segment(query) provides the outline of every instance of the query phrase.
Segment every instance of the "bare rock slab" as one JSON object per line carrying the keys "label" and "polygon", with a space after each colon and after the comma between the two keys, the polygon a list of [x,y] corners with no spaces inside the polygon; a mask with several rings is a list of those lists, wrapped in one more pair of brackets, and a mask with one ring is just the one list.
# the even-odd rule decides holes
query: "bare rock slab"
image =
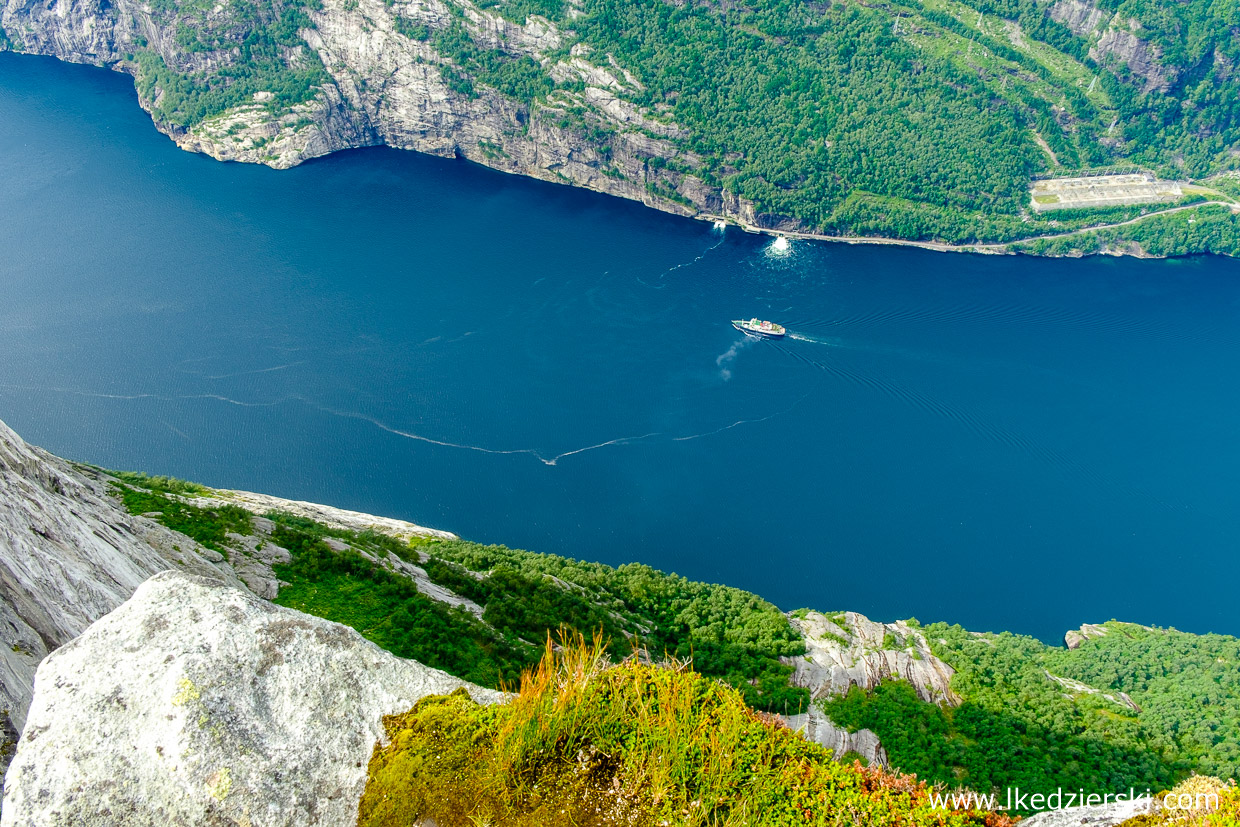
{"label": "bare rock slab", "polygon": [[143,583],[129,600],[44,659],[37,672],[34,700],[5,785],[2,827],[61,825],[342,825],[355,823],[372,748],[383,736],[381,716],[407,710],[420,698],[465,687],[478,702],[497,702],[500,693],[469,685],[440,671],[387,654],[347,627],[269,604],[247,592],[192,575],[166,570]]}

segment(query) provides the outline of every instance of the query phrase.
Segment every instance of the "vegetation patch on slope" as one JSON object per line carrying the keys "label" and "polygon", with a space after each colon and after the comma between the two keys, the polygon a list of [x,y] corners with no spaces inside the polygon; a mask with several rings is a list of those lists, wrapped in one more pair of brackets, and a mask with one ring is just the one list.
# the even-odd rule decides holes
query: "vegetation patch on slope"
{"label": "vegetation patch on slope", "polygon": [[[459,19],[453,18],[448,26],[435,32],[430,41],[440,55],[455,62],[468,75],[457,80],[456,90],[472,97],[476,94],[471,78],[495,89],[503,95],[528,103],[549,93],[557,86],[536,60],[526,55],[516,56],[497,50],[478,46]],[[452,78],[448,75],[444,76],[451,84]]]}
{"label": "vegetation patch on slope", "polygon": [[[247,0],[228,0],[217,10],[213,4],[178,3],[165,0],[154,4],[154,12],[170,24],[175,23],[177,48],[176,55],[184,65],[168,65],[173,57],[151,48],[140,48],[131,58],[136,69],[135,81],[140,97],[149,103],[153,114],[166,123],[187,128],[239,106],[254,103],[256,92],[270,95],[262,104],[277,114],[315,97],[328,75],[318,55],[303,42],[300,32],[312,26],[307,9],[318,7],[318,0],[310,0],[310,5],[291,4],[256,4]],[[227,55],[222,66],[211,69],[195,69],[196,57],[205,53]]]}
{"label": "vegetation patch on slope", "polygon": [[[495,687],[506,681],[511,682],[535,656],[536,648],[502,635],[461,608],[452,608],[420,593],[414,582],[372,562],[355,549],[335,550],[315,533],[280,523],[270,539],[291,552],[292,562],[274,567],[276,573],[285,583],[274,602],[350,626],[373,642],[399,656],[412,659],[481,685]],[[367,548],[363,540],[357,547]]]}
{"label": "vegetation patch on slope", "polygon": [[697,669],[738,687],[754,707],[795,713],[808,705],[808,692],[788,684],[792,669],[778,660],[780,655],[803,652],[803,644],[777,608],[755,596],[729,587],[696,583],[640,565],[612,567],[463,541],[424,540],[397,552],[420,564],[432,580],[484,608],[480,621],[465,609],[451,609],[420,594],[414,583],[351,550],[333,551],[312,528],[302,528],[283,515],[269,514],[281,523],[271,539],[292,552],[292,562],[275,570],[288,584],[279,592],[278,603],[347,624],[385,648],[487,686],[514,685],[522,670],[537,662],[540,650],[536,642],[563,628],[599,635],[621,655],[641,647],[653,655],[691,658]]}
{"label": "vegetation patch on slope", "polygon": [[[343,530],[283,512],[265,514],[275,524],[266,540],[290,551],[290,562],[272,567],[283,584],[274,602],[350,626],[383,648],[485,686],[514,685],[523,670],[537,663],[546,634],[561,629],[599,635],[621,655],[640,647],[653,655],[691,659],[698,671],[734,685],[754,707],[793,714],[808,707],[809,692],[788,683],[793,669],[778,658],[803,653],[804,644],[777,607],[748,592],[720,585],[698,583],[639,564],[614,567],[464,541],[415,538],[410,544],[381,533]],[[194,505],[195,498],[214,492],[194,483],[130,472],[106,472],[123,481],[114,486],[129,512],[148,515],[217,551],[229,551],[228,533],[255,535],[251,513],[233,505]],[[422,594],[413,579],[383,563],[391,555],[422,568],[432,581],[482,607],[481,617]]]}
{"label": "vegetation patch on slope", "polygon": [[1224,782],[1220,779],[1206,776],[1193,776],[1169,791],[1160,791],[1155,797],[1157,812],[1136,816],[1121,823],[1118,827],[1224,827],[1237,827],[1240,823],[1240,791],[1234,782]]}
{"label": "vegetation patch on slope", "polygon": [[853,827],[873,825],[1006,825],[1007,817],[980,811],[935,809],[926,786],[915,779],[833,762],[829,752],[747,707],[738,691],[696,673],[681,664],[650,665],[631,660],[614,666],[607,664],[601,648],[570,637],[557,652],[549,643],[537,668],[524,674],[519,693],[510,703],[481,708],[463,692],[423,699],[408,713],[384,719],[389,742],[375,746],[359,814],[360,827],[407,825],[427,818],[444,827],[481,824],[528,825],[838,825],[843,817]]}
{"label": "vegetation patch on slope", "polygon": [[1197,209],[1152,216],[1124,227],[1100,229],[1061,238],[1041,239],[1016,245],[1015,249],[1039,255],[1081,255],[1109,251],[1122,251],[1134,245],[1150,256],[1176,256],[1203,252],[1224,255],[1240,255],[1240,214],[1223,205],[1206,205]]}
{"label": "vegetation patch on slope", "polygon": [[[430,556],[426,569],[432,578],[487,606],[483,617],[536,642],[563,624],[586,633],[599,629],[615,637],[614,630],[631,637],[653,655],[691,659],[695,669],[705,675],[721,677],[740,690],[752,707],[794,714],[808,706],[808,692],[788,685],[792,669],[777,659],[804,653],[804,643],[778,608],[754,594],[728,586],[695,582],[636,563],[614,567],[551,555],[458,541],[426,540],[416,548]],[[463,582],[458,575],[463,570],[487,573],[483,578]],[[453,565],[461,567],[453,580],[442,571]]]}
{"label": "vegetation patch on slope", "polygon": [[885,683],[868,695],[858,690],[824,704],[829,717],[850,729],[869,728],[878,734],[895,766],[934,782],[959,783],[984,792],[1014,787],[1028,791],[1166,789],[1195,771],[1240,777],[1240,639],[1217,635],[1196,635],[1111,622],[1106,637],[1092,638],[1073,650],[1049,646],[1033,638],[1011,634],[975,635],[955,626],[936,624],[923,628],[936,654],[957,670],[951,688],[964,699],[960,708],[943,708],[921,701],[907,684]]}
{"label": "vegetation patch on slope", "polygon": [[227,533],[246,535],[253,533],[252,519],[250,512],[235,506],[216,506],[204,508],[188,504],[176,495],[182,491],[189,492],[191,484],[165,477],[147,477],[143,475],[129,475],[130,480],[141,479],[155,487],[150,490],[122,484],[115,487],[126,509],[133,514],[150,514],[163,525],[188,536],[206,547],[219,552],[226,552],[229,546]]}

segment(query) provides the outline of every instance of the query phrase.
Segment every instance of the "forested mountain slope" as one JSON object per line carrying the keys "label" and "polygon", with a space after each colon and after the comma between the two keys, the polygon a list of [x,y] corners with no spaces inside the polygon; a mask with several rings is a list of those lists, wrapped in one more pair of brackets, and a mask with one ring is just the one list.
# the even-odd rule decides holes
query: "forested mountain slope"
{"label": "forested mountain slope", "polygon": [[[335,149],[380,143],[469,159],[505,170],[635,198],[667,210],[784,231],[997,245],[1024,239],[1026,252],[1240,252],[1240,226],[1234,206],[1240,190],[1240,18],[1227,0],[1157,3],[1152,0],[439,0],[148,0],[4,0],[0,47],[115,67],[134,74],[142,104],[180,145],[224,158],[288,166]],[[1183,184],[1181,203],[1219,204],[1151,218],[1098,233],[1043,239],[1089,226],[1113,225],[1171,205],[1037,211],[1029,195],[1032,178],[1110,168],[1140,169]]]}
{"label": "forested mountain slope", "polygon": [[1011,633],[979,634],[938,622],[922,629],[935,654],[956,669],[951,688],[964,699],[957,708],[941,708],[920,700],[908,684],[886,684],[869,693],[855,692],[826,702],[826,711],[839,725],[876,731],[895,765],[929,780],[985,790],[1013,787],[1054,789],[1149,787],[1155,791],[1172,787],[1190,768],[1227,779],[1240,774],[1240,638],[1221,635],[1200,635],[1113,621],[1068,634],[1070,650]]}
{"label": "forested mountain slope", "polygon": [[612,566],[432,535],[395,537],[382,531],[346,529],[279,511],[248,517],[233,493],[139,475],[121,475],[114,489],[126,508],[230,553],[263,545],[286,561],[272,566],[279,604],[354,627],[376,645],[484,686],[514,686],[520,672],[537,662],[548,634],[566,630],[599,638],[617,657],[639,651],[691,660],[695,671],[733,686],[753,708],[791,715],[815,707],[842,728],[876,732],[893,766],[928,781],[986,792],[1014,788],[1030,791],[1168,789],[1196,770],[1225,778],[1240,776],[1240,639],[1222,635],[1199,635],[1113,622],[1069,634],[1072,650],[1011,633],[983,634],[940,623],[923,626],[914,620],[881,626],[853,613],[797,611],[786,615],[760,597],[729,586],[693,582],[637,563]]}

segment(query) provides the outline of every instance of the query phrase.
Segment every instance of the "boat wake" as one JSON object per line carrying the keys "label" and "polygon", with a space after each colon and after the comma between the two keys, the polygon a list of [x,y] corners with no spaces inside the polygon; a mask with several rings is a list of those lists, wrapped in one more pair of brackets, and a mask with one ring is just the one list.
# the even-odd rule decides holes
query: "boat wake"
{"label": "boat wake", "polygon": [[836,339],[828,339],[790,331],[786,334],[788,339],[809,343],[830,346],[840,346],[840,340]]}
{"label": "boat wake", "polygon": [[[710,437],[744,425],[766,422],[791,411],[813,392],[807,393],[788,407],[765,416],[739,420],[712,430],[684,435],[674,435],[663,432],[653,432],[637,435],[619,437],[554,454],[548,454],[532,448],[498,448],[440,439],[393,426],[378,418],[362,412],[343,410],[323,405],[300,395],[288,395],[271,401],[243,401],[217,394],[166,395],[149,393],[115,394],[59,387],[41,387],[0,384],[0,388],[57,393],[120,401],[213,401],[245,408],[273,407],[290,403],[298,403],[324,414],[363,422],[394,436],[435,446],[498,456],[529,456],[552,468],[566,458],[609,447],[627,445],[660,437],[676,443]],[[170,430],[187,439],[191,438],[169,423],[161,420]]]}
{"label": "boat wake", "polygon": [[653,284],[644,280],[639,276],[635,277],[639,283],[651,289],[659,290],[663,289],[668,285],[663,281],[667,276],[681,269],[691,267],[706,257],[709,253],[723,244],[727,237],[721,236],[719,239],[690,261],[681,263],[673,266],[663,271],[657,278],[658,284]]}

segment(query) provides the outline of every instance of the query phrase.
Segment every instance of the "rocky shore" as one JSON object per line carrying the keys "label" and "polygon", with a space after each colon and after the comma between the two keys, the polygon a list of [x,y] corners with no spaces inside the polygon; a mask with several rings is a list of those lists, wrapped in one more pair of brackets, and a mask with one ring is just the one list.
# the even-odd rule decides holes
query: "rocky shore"
{"label": "rocky shore", "polygon": [[[680,127],[644,113],[615,93],[638,82],[605,56],[577,47],[567,59],[550,57],[564,42],[554,23],[534,16],[521,26],[468,2],[456,6],[448,0],[326,0],[309,14],[314,25],[300,34],[327,68],[328,80],[313,99],[285,110],[269,106],[270,93],[258,92],[253,100],[186,129],[155,117],[155,125],[183,148],[219,159],[264,164],[281,170],[338,150],[379,145],[465,159],[505,172],[580,187],[628,199],[680,215],[718,216],[761,230],[802,229],[795,219],[757,214],[752,204],[683,171],[700,163],[675,144]],[[204,60],[177,47],[178,15],[162,16],[137,0],[46,5],[32,0],[6,0],[0,7],[0,21],[18,50],[138,74],[134,53],[153,47],[170,66]],[[552,77],[580,80],[579,91],[557,90],[548,100],[527,106],[485,87],[466,95],[445,79],[446,60],[428,42],[401,35],[397,26],[442,27],[460,8],[472,36],[549,65]],[[152,113],[158,100],[139,96],[141,106]]]}
{"label": "rocky shore", "polygon": [[[207,50],[182,43],[186,30],[238,31],[255,22],[233,17],[233,6],[220,3],[200,19],[198,8],[124,0],[45,4],[32,0],[1,0],[0,48],[110,68],[136,76],[141,106],[152,114],[156,127],[185,149],[220,159],[287,168],[339,150],[380,145],[471,161],[494,169],[625,198],[670,213],[734,225],[746,231],[858,244],[891,244],[940,251],[1011,253],[1009,244],[954,244],[938,241],[816,233],[795,216],[766,213],[700,174],[704,162],[686,147],[685,131],[664,112],[652,112],[630,101],[642,84],[610,55],[596,53],[545,18],[530,15],[521,25],[469,0],[324,0],[306,8],[310,25],[298,32],[301,45],[284,51],[290,67],[322,60],[324,80],[308,100],[281,105],[276,92],[262,90],[221,112],[184,126],[159,116],[167,90],[143,76],[154,71],[142,56],[183,74],[216,72],[240,60],[236,49]],[[475,42],[536,63],[560,84],[551,94],[526,103],[481,85],[466,90],[453,81],[453,59],[437,52],[430,38],[409,36],[410,30],[437,31],[460,20]],[[1105,249],[1105,253],[1142,254],[1131,244]]]}

